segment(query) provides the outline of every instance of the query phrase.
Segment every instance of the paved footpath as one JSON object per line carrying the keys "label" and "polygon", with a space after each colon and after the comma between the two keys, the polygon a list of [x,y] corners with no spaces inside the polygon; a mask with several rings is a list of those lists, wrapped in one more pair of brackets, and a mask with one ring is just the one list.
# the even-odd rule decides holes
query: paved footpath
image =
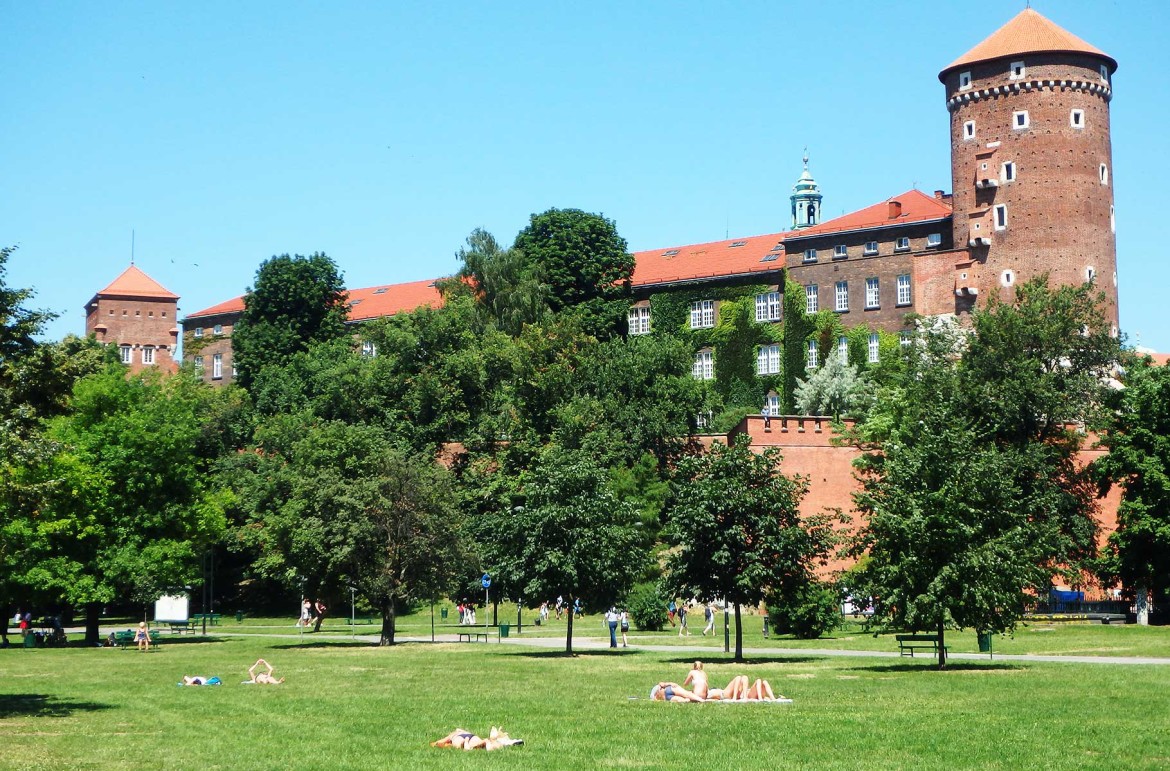
{"label": "paved footpath", "polygon": [[[1108,665],[1170,665],[1170,658],[1144,657],[1049,655],[1004,655],[996,654],[993,661],[1072,663]],[[895,651],[852,650],[772,647],[764,648],[744,647],[744,656],[840,657],[896,659],[905,658]],[[295,633],[250,633],[217,631],[213,634],[221,636],[259,637],[285,639],[301,639],[305,642],[331,641],[344,642],[347,638],[374,644],[379,640],[378,635],[358,635],[352,639],[335,633],[302,635]],[[707,656],[724,655],[721,647],[690,645],[660,645],[631,643],[630,649],[660,652],[699,653]],[[488,643],[533,647],[563,649],[565,644],[564,637],[510,637]],[[576,650],[596,650],[609,648],[608,638],[574,636],[573,645]],[[969,653],[949,653],[948,661],[989,661],[987,654]],[[397,635],[397,642],[431,643],[431,637]],[[440,634],[435,636],[434,643],[456,643],[456,634]],[[929,661],[928,657],[916,657],[921,661]]]}

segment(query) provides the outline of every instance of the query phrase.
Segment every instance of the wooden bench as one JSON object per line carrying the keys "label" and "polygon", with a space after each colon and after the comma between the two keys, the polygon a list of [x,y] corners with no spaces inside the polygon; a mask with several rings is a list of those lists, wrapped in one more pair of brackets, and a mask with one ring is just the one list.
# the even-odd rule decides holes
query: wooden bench
{"label": "wooden bench", "polygon": [[482,639],[485,643],[489,641],[489,633],[485,632],[467,631],[457,632],[459,641],[463,641],[465,638],[468,643]]}
{"label": "wooden bench", "polygon": [[[914,650],[932,650],[936,656],[939,648],[939,639],[938,635],[926,634],[901,634],[896,636],[896,640],[898,644],[900,655],[904,656],[908,655],[914,657]],[[942,650],[947,651],[944,645]]]}
{"label": "wooden bench", "polygon": [[[129,630],[113,632],[111,636],[115,644],[124,649],[130,646],[137,646],[135,638],[135,630]],[[156,630],[149,630],[150,649],[154,649],[160,644],[161,640],[160,633]]]}
{"label": "wooden bench", "polygon": [[172,634],[182,634],[188,632],[195,633],[197,630],[195,619],[184,621],[162,621],[156,620],[155,623],[159,625],[167,625]]}
{"label": "wooden bench", "polygon": [[214,626],[218,625],[222,615],[218,613],[208,613],[206,614],[194,614],[191,618],[192,622],[201,623],[205,617],[210,625]]}

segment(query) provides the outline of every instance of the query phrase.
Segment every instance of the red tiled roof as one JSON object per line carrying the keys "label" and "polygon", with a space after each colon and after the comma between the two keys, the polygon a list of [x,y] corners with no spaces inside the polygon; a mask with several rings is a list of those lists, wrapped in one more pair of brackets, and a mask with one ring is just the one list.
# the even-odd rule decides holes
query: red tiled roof
{"label": "red tiled roof", "polygon": [[95,297],[111,296],[126,297],[143,297],[155,299],[178,299],[179,296],[167,290],[137,267],[132,264],[109,285],[104,289],[98,292]]}
{"label": "red tiled roof", "polygon": [[1116,70],[1117,62],[1105,53],[1052,22],[1031,8],[1026,8],[990,36],[946,67],[938,77],[944,81],[947,73],[956,68],[980,62],[1032,53],[1049,52],[1064,52],[1085,53],[1101,57],[1109,62],[1112,69]]}
{"label": "red tiled roof", "polygon": [[1170,354],[1162,353],[1150,353],[1145,355],[1150,357],[1155,365],[1160,366],[1166,366],[1170,361]]}
{"label": "red tiled roof", "polygon": [[[635,287],[671,282],[750,274],[784,267],[784,250],[776,248],[789,233],[779,233],[691,245],[634,252],[635,266],[632,282]],[[764,261],[764,257],[776,255],[774,260]]]}
{"label": "red tiled roof", "polygon": [[411,311],[424,307],[437,308],[443,305],[443,297],[435,286],[435,279],[349,290],[348,295],[350,321],[365,321]]}
{"label": "red tiled roof", "polygon": [[[941,219],[951,215],[953,210],[950,204],[917,190],[912,189],[900,195],[894,196],[882,202],[822,223],[818,225],[789,233],[788,238],[795,239],[839,232],[917,223]],[[900,203],[900,212],[896,216],[892,216],[893,203]]]}
{"label": "red tiled roof", "polygon": [[244,309],[244,299],[242,295],[194,313],[188,314],[185,319],[192,319],[231,313],[241,313]]}

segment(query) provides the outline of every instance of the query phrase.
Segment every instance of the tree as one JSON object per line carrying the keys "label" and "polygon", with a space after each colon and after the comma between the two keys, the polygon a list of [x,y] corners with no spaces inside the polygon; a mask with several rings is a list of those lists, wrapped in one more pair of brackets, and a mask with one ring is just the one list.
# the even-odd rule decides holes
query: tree
{"label": "tree", "polygon": [[610,337],[623,327],[626,312],[625,301],[630,293],[634,262],[625,240],[617,232],[615,223],[602,216],[575,209],[554,209],[532,215],[528,226],[517,235],[513,246],[522,252],[534,271],[539,271],[550,292],[548,302],[554,313],[570,309],[581,318],[586,331],[598,337]]}
{"label": "tree", "polygon": [[795,395],[797,408],[803,415],[828,415],[836,419],[842,417],[856,417],[864,411],[871,400],[872,386],[865,376],[853,365],[834,352],[823,365],[815,370],[809,378],[798,384]]}
{"label": "tree", "polygon": [[548,313],[551,288],[545,281],[543,265],[528,259],[520,249],[503,249],[491,234],[481,229],[476,229],[467,237],[466,245],[455,254],[463,264],[458,279],[470,282],[471,289],[486,320],[497,325],[499,329],[514,337],[519,335],[525,324],[537,323]]}
{"label": "tree", "polygon": [[1156,597],[1170,593],[1170,367],[1153,365],[1148,359],[1134,357],[1125,367],[1123,388],[1112,394],[1111,404],[1115,409],[1101,440],[1110,452],[1094,462],[1104,494],[1114,483],[1122,487],[1122,497],[1117,516],[1117,529],[1111,534],[1105,547],[1099,572],[1102,580],[1111,584],[1120,582],[1138,602],[1139,623],[1146,623],[1145,602],[1148,591]]}
{"label": "tree", "polygon": [[749,448],[750,439],[744,434],[731,447],[716,441],[707,454],[686,457],[679,463],[672,500],[668,505],[668,536],[679,546],[669,556],[664,581],[671,595],[708,602],[722,599],[734,606],[736,622],[735,660],[743,661],[741,605],[756,605],[769,596],[793,596],[815,580],[816,565],[825,564],[836,539],[831,515],[800,516],[799,505],[807,490],[807,479],[785,476],[780,470],[781,453],[773,447],[757,455]]}
{"label": "tree", "polygon": [[305,588],[309,595],[342,594],[348,585],[382,614],[381,645],[394,645],[396,608],[423,599],[431,599],[452,588],[466,558],[461,523],[450,475],[427,457],[412,456],[392,447],[379,427],[304,420],[305,416],[277,416],[259,430],[257,452],[232,461],[234,477],[250,521],[236,535],[259,552],[255,570],[292,588]]}
{"label": "tree", "polygon": [[224,528],[224,507],[230,498],[211,483],[208,427],[202,418],[208,403],[223,397],[185,376],[164,376],[152,371],[128,377],[123,366],[113,365],[102,373],[82,378],[73,389],[70,412],[51,420],[46,436],[53,444],[52,452],[18,468],[19,487],[27,492],[20,509],[22,525],[36,554],[27,554],[18,580],[48,597],[87,608],[86,641],[96,643],[100,604],[126,598],[147,603],[167,591],[196,581],[204,547],[218,539]]}
{"label": "tree", "polygon": [[258,268],[255,286],[245,294],[245,308],[233,331],[232,338],[234,361],[238,372],[237,383],[248,389],[260,372],[268,366],[283,366],[293,354],[306,350],[314,342],[336,339],[344,335],[348,310],[342,278],[335,263],[322,252],[307,256],[286,254],[269,258]]}
{"label": "tree", "polygon": [[[606,607],[626,595],[640,572],[645,555],[638,548],[637,512],[632,505],[618,500],[610,488],[605,470],[594,463],[587,454],[550,447],[542,456],[537,466],[522,479],[522,501],[510,512],[499,512],[497,533],[492,542],[483,544],[486,565],[498,564],[515,585],[521,586],[524,598],[565,596],[571,608],[576,599],[591,608]],[[566,635],[566,653],[572,655],[573,615],[570,611]]]}
{"label": "tree", "polygon": [[922,332],[908,349],[905,370],[883,389],[858,436],[867,452],[858,462],[863,489],[855,499],[866,520],[854,549],[868,557],[854,575],[854,594],[873,597],[872,629],[935,630],[939,636],[939,668],[945,667],[944,633],[947,627],[973,627],[985,633],[1012,630],[1032,597],[1046,594],[1055,575],[1078,581],[1093,554],[1096,529],[1095,492],[1075,456],[1083,440],[1076,426],[1091,423],[1101,406],[1102,384],[1117,353],[1117,344],[1105,331],[1099,300],[1091,286],[1050,288],[1042,279],[1019,286],[1012,304],[992,298],[985,310],[976,311],[970,331],[940,324]]}

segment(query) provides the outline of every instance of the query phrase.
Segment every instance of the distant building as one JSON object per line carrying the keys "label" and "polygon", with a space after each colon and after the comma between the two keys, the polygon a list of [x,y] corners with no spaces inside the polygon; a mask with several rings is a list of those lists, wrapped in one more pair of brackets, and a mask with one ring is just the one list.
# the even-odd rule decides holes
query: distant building
{"label": "distant building", "polygon": [[167,290],[138,268],[132,264],[108,286],[97,293],[86,305],[86,334],[94,336],[99,342],[118,346],[122,362],[134,373],[151,366],[170,371],[177,370],[177,350],[178,332],[177,305],[179,296]]}

